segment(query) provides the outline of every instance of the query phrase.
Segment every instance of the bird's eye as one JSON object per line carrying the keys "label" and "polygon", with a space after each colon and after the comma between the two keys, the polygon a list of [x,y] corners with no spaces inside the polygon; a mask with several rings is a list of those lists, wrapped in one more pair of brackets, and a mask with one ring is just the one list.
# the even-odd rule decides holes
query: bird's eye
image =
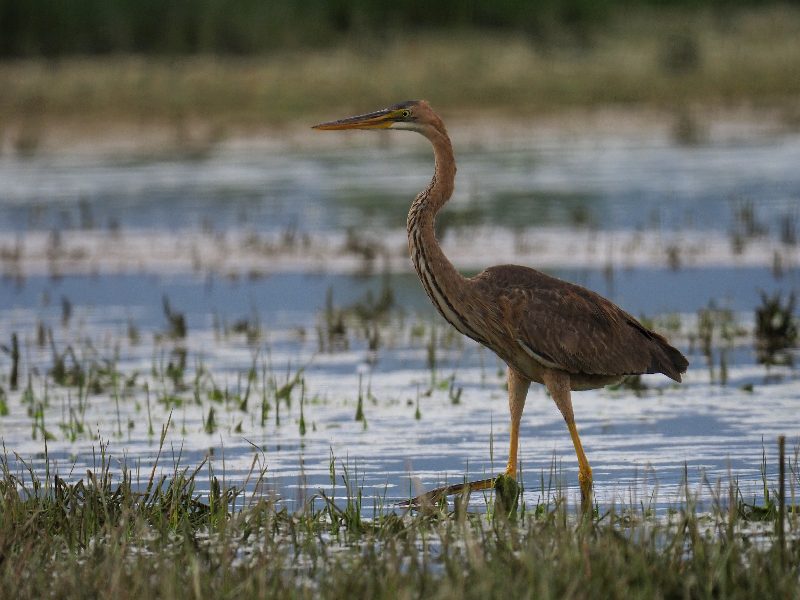
{"label": "bird's eye", "polygon": [[403,118],[407,118],[410,117],[410,111],[408,110],[403,110],[401,114]]}

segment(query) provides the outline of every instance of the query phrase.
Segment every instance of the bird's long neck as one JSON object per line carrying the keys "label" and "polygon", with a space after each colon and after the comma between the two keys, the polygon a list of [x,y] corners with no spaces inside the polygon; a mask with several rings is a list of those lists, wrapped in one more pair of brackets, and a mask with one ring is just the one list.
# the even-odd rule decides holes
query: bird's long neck
{"label": "bird's long neck", "polygon": [[451,143],[445,131],[434,130],[425,134],[433,145],[435,160],[435,171],[429,186],[418,195],[412,204],[408,214],[407,227],[410,254],[417,273],[428,295],[440,314],[458,330],[471,337],[476,337],[459,310],[466,296],[467,280],[458,272],[444,254],[435,236],[434,222],[436,215],[453,193],[456,167]]}

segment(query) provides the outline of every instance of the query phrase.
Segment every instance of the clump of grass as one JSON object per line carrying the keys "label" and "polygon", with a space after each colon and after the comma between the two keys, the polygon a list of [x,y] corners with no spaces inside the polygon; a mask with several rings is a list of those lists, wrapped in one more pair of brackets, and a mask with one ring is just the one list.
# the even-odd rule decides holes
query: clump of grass
{"label": "clump of grass", "polygon": [[326,292],[325,307],[322,317],[322,322],[318,327],[318,339],[320,352],[332,352],[338,350],[346,350],[349,345],[345,323],[345,317],[343,312],[334,306],[333,295],[333,290],[330,286]]}
{"label": "clump of grass", "polygon": [[362,378],[359,374],[358,392],[356,413],[354,417],[355,421],[362,422],[366,429],[366,420],[363,408]]}
{"label": "clump of grass", "polygon": [[168,323],[168,327],[165,335],[170,338],[175,339],[184,339],[187,334],[186,320],[184,314],[173,310],[166,294],[163,298],[163,311]]}
{"label": "clump of grass", "polygon": [[364,265],[363,269],[365,273],[369,273],[372,269],[373,261],[380,255],[386,253],[385,249],[378,243],[373,240],[363,239],[359,237],[359,233],[355,228],[351,227],[347,229],[345,242],[342,250],[347,253],[354,254],[361,257]]}
{"label": "clump of grass", "polygon": [[72,314],[72,304],[66,296],[62,296],[61,301],[61,322],[63,327],[68,328]]}
{"label": "clump of grass", "polygon": [[438,358],[437,353],[438,349],[437,336],[437,329],[435,325],[430,328],[430,336],[426,346],[426,365],[430,373],[430,385],[432,389],[435,385],[437,380],[437,372]]}
{"label": "clump of grass", "polygon": [[463,387],[456,385],[455,380],[455,374],[449,378],[448,392],[448,396],[450,400],[451,404],[455,405],[460,404],[461,398],[463,391]]}
{"label": "clump of grass", "polygon": [[[50,375],[55,383],[64,386],[83,386],[86,380],[86,374],[71,345],[66,347],[63,352],[58,353],[51,331],[50,333],[51,350],[53,358],[53,365],[50,371]],[[68,359],[72,366],[67,366]]]}
{"label": "clump of grass", "polygon": [[755,310],[755,328],[757,358],[759,363],[769,366],[782,364],[790,365],[794,362],[790,349],[797,347],[798,337],[798,324],[794,311],[796,299],[794,293],[790,293],[784,302],[781,292],[776,292],[772,297],[761,291],[761,305]]}
{"label": "clump of grass", "polygon": [[[464,506],[454,514],[442,503],[418,512],[401,511],[375,498],[372,517],[365,516],[366,498],[358,476],[345,463],[339,472],[334,455],[330,459],[330,488],[292,510],[275,498],[262,495],[266,474],[256,458],[242,486],[230,486],[206,460],[192,470],[176,461],[168,475],[156,475],[166,432],[164,427],[154,468],[142,482],[123,466],[118,475],[110,469],[112,462],[102,445],[95,468],[78,481],[68,482],[49,470],[43,476],[19,458],[0,457],[0,583],[22,597],[42,597],[57,588],[62,595],[119,598],[161,596],[302,598],[454,596],[469,598],[495,597],[582,598],[724,597],[728,598],[795,597],[800,593],[800,548],[795,521],[777,522],[787,507],[766,514],[766,527],[756,527],[735,501],[740,493],[734,482],[730,488],[728,506],[718,497],[710,512],[701,512],[687,482],[684,499],[663,517],[656,516],[645,506],[612,506],[588,518],[577,518],[559,491],[545,486],[545,473],[535,510],[524,510],[524,498],[509,493],[521,503],[515,519],[502,507],[494,506],[493,520]],[[776,499],[782,505],[785,492]]]}
{"label": "clump of grass", "polygon": [[698,320],[697,331],[689,335],[691,344],[699,343],[700,349],[706,360],[711,381],[726,386],[728,379],[728,361],[736,338],[746,333],[738,323],[732,310],[718,307],[712,300],[707,307],[698,311]]}
{"label": "clump of grass", "polygon": [[299,434],[304,437],[307,431],[304,411],[305,403],[305,384],[304,380],[301,384],[300,411],[299,424]]}
{"label": "clump of grass", "polygon": [[612,390],[626,390],[633,391],[636,396],[641,397],[647,392],[648,387],[642,379],[641,375],[636,374],[634,375],[626,376],[621,382],[608,387]]}
{"label": "clump of grass", "polygon": [[733,221],[733,227],[730,236],[734,253],[739,254],[743,252],[748,241],[767,235],[769,230],[766,224],[759,220],[754,203],[750,199],[737,204],[734,208]]}
{"label": "clump of grass", "polygon": [[0,350],[8,354],[11,361],[11,365],[8,378],[9,386],[12,391],[16,390],[18,386],[20,353],[18,337],[16,332],[13,332],[11,336],[11,342],[9,346],[1,345]]}
{"label": "clump of grass", "polygon": [[788,246],[793,246],[797,245],[798,239],[798,213],[797,212],[781,215],[779,222],[780,238],[782,243]]}
{"label": "clump of grass", "polygon": [[214,408],[212,405],[209,409],[207,417],[204,417],[203,422],[203,429],[205,433],[209,434],[213,434],[217,429],[217,425]]}
{"label": "clump of grass", "polygon": [[370,352],[375,353],[379,350],[382,340],[381,330],[389,321],[391,317],[400,314],[396,309],[394,291],[390,275],[386,272],[382,279],[381,287],[377,294],[373,294],[372,290],[367,290],[362,297],[345,307],[339,307],[334,304],[333,290],[329,287],[326,293],[325,306],[318,320],[317,330],[319,351],[328,353],[349,349],[352,343],[351,336],[356,340],[364,339]]}
{"label": "clump of grass", "polygon": [[127,336],[129,343],[133,346],[138,344],[141,338],[140,334],[139,329],[136,325],[132,319],[128,319],[127,332]]}
{"label": "clump of grass", "polygon": [[257,313],[251,318],[242,318],[233,323],[230,329],[231,332],[240,334],[244,334],[248,343],[253,344],[259,341],[262,336],[262,328]]}

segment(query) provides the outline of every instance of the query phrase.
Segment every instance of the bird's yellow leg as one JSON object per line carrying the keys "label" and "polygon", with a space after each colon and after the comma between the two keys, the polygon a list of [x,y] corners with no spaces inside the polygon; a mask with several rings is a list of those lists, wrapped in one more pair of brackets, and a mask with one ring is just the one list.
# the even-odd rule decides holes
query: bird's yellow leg
{"label": "bird's yellow leg", "polygon": [[592,471],[583,449],[574,419],[573,407],[571,402],[570,379],[569,374],[562,371],[548,370],[544,375],[543,379],[546,386],[557,406],[563,415],[571,436],[579,464],[579,481],[581,489],[581,501],[582,511],[585,513],[592,509]]}
{"label": "bird's yellow leg", "polygon": [[519,423],[512,420],[510,434],[510,445],[508,463],[505,471],[505,475],[514,479],[516,478],[518,459],[519,431]]}
{"label": "bird's yellow leg", "polygon": [[511,419],[510,430],[510,440],[509,457],[505,473],[506,476],[516,479],[518,460],[519,434],[519,428],[527,394],[530,385],[530,381],[511,368],[508,368],[508,382],[509,406]]}
{"label": "bird's yellow leg", "polygon": [[578,475],[581,491],[582,506],[585,511],[592,503],[592,470],[584,452],[574,420],[570,420],[567,424],[577,456],[579,465],[579,475]]}
{"label": "bird's yellow leg", "polygon": [[[509,367],[508,376],[509,408],[511,417],[509,458],[504,475],[516,480],[518,461],[519,429],[522,414],[528,390],[530,385],[530,381]],[[427,504],[434,504],[444,497],[450,495],[463,494],[466,490],[473,491],[479,491],[493,488],[497,478],[485,479],[442,487],[429,491],[401,504],[415,506]]]}

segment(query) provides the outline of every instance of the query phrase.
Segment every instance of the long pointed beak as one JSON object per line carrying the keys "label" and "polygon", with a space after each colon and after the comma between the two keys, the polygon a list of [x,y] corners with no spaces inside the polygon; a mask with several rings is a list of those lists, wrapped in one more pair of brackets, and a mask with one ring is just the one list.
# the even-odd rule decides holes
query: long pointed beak
{"label": "long pointed beak", "polygon": [[388,109],[383,109],[378,111],[350,117],[334,121],[326,122],[315,125],[311,128],[322,130],[368,129],[382,129],[389,128],[394,122],[395,113],[399,111]]}

